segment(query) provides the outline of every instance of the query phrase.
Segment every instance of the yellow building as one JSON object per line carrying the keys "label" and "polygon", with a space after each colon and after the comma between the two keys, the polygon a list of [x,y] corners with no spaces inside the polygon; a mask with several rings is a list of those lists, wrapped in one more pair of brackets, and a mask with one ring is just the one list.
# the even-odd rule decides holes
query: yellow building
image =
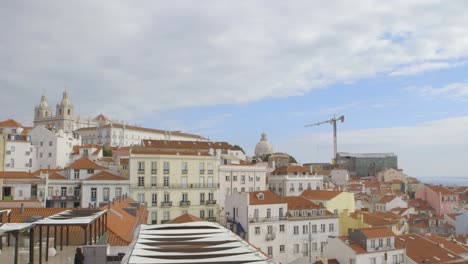
{"label": "yellow building", "polygon": [[219,218],[219,208],[216,198],[218,194],[219,186],[217,162],[217,158],[207,153],[170,150],[162,150],[140,147],[132,148],[129,160],[131,196],[137,201],[142,202],[146,202],[148,210],[148,224],[165,223],[182,215],[188,213],[210,221],[217,221]]}
{"label": "yellow building", "polygon": [[340,236],[344,235],[348,235],[352,230],[370,227],[386,227],[390,229],[395,235],[399,235],[399,220],[383,216],[385,215],[378,215],[363,211],[350,212],[346,210],[340,213],[339,222],[340,220]]}

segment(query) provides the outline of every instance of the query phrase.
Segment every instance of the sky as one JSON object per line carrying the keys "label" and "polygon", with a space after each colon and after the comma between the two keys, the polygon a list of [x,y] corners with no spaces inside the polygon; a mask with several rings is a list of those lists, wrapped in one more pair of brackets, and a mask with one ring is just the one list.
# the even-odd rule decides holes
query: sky
{"label": "sky", "polygon": [[399,1],[216,1],[19,1],[3,2],[0,9],[0,119],[14,118],[26,125],[32,125],[34,105],[39,103],[41,94],[46,94],[49,105],[53,106],[60,101],[64,88],[68,90],[76,112],[82,117],[94,117],[101,113],[112,119],[153,128],[183,131],[242,146],[250,156],[262,132],[266,133],[275,151],[288,153],[302,163],[330,161],[333,155],[332,127],[328,124],[312,127],[304,125],[344,115],[346,122],[338,124],[338,152],[392,152],[398,155],[399,166],[409,175],[419,177],[467,177],[468,119],[468,1],[401,0]]}

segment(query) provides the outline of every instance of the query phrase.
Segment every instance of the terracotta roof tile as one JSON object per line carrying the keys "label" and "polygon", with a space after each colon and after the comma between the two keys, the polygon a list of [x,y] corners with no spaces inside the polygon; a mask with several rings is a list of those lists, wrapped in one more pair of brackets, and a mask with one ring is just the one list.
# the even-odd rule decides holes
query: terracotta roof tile
{"label": "terracotta roof tile", "polygon": [[92,175],[85,179],[88,181],[93,180],[118,180],[116,181],[123,180],[129,180],[127,179],[122,177],[111,173],[107,171],[101,171],[97,173]]}
{"label": "terracotta roof tile", "polygon": [[0,122],[0,127],[23,127],[20,123],[13,119],[7,119],[9,120],[1,121]]}
{"label": "terracotta roof tile", "polygon": [[308,199],[315,200],[331,200],[343,192],[340,191],[333,191],[315,190],[306,190],[300,195]]}
{"label": "terracotta roof tile", "polygon": [[395,236],[394,235],[394,234],[389,228],[385,227],[372,227],[370,228],[363,228],[359,230],[368,238],[391,237]]}
{"label": "terracotta roof tile", "polygon": [[284,166],[276,169],[271,173],[274,175],[279,175],[296,174],[311,174],[310,169],[307,168],[302,166]]}
{"label": "terracotta roof tile", "polygon": [[440,246],[436,243],[427,239],[424,237],[417,234],[407,234],[405,235],[400,235],[395,239],[395,243],[406,248],[406,255],[410,258],[416,263],[421,263],[425,262],[430,263],[447,263],[453,261],[456,263],[462,263],[457,261],[463,260],[463,258],[458,255],[454,252]]}
{"label": "terracotta roof tile", "polygon": [[[285,203],[278,195],[273,192],[269,190],[265,190],[263,191],[249,192],[249,197],[250,205],[275,204],[278,204]],[[263,194],[263,199],[262,197]]]}
{"label": "terracotta roof tile", "polygon": [[67,169],[103,169],[105,168],[92,161],[86,157],[81,157],[81,158],[77,160],[68,166]]}
{"label": "terracotta roof tile", "polygon": [[396,196],[392,195],[387,195],[383,197],[376,203],[381,204],[385,204],[390,202],[396,198]]}
{"label": "terracotta roof tile", "polygon": [[207,152],[186,151],[168,150],[162,150],[150,148],[139,147],[135,147],[131,149],[131,153],[134,154],[138,154],[159,155],[175,155],[194,156],[212,156]]}
{"label": "terracotta roof tile", "polygon": [[171,224],[185,223],[192,222],[196,222],[205,221],[197,217],[190,214],[184,214],[166,223]]}
{"label": "terracotta roof tile", "polygon": [[40,180],[42,179],[32,174],[27,172],[13,171],[0,171],[0,178],[5,179],[16,179],[35,180]]}
{"label": "terracotta roof tile", "polygon": [[440,192],[443,195],[457,195],[454,192],[442,186],[432,185],[428,185],[427,188],[431,189],[433,191],[437,194]]}
{"label": "terracotta roof tile", "polygon": [[317,209],[324,208],[307,199],[301,196],[287,196],[289,197],[284,197],[283,199],[288,205],[288,210],[294,210],[313,209]]}
{"label": "terracotta roof tile", "polygon": [[52,172],[54,173],[49,174],[48,179],[51,180],[64,180],[68,179],[64,176],[56,172]]}

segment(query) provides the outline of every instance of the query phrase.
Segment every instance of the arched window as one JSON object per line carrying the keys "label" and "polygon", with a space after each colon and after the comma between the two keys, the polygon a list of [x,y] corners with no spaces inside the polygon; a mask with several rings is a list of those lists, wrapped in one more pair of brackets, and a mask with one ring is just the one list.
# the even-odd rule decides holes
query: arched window
{"label": "arched window", "polygon": [[60,109],[59,112],[60,115],[62,115],[62,109]]}
{"label": "arched window", "polygon": [[70,115],[71,111],[72,110],[68,109],[67,114]]}

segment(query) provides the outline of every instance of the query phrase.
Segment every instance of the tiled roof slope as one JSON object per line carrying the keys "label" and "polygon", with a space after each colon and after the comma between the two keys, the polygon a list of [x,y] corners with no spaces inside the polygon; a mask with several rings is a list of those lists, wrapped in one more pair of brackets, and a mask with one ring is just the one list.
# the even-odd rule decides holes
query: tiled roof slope
{"label": "tiled roof slope", "polygon": [[77,160],[68,166],[67,169],[103,169],[105,168],[92,161],[86,157],[81,157],[81,158]]}
{"label": "tiled roof slope", "polygon": [[274,175],[284,175],[293,173],[304,174],[311,174],[310,169],[307,168],[302,166],[284,166],[276,169],[271,173]]}
{"label": "tiled roof slope", "polygon": [[[276,204],[285,203],[278,195],[273,192],[269,190],[265,190],[263,191],[249,192],[249,197],[250,205],[255,205],[272,204]],[[262,199],[260,194],[263,194],[263,199]]]}
{"label": "tiled roof slope", "polygon": [[7,119],[9,120],[1,121],[0,122],[0,127],[23,127],[20,123],[13,119]]}
{"label": "tiled roof slope", "polygon": [[97,173],[88,177],[86,180],[118,180],[116,181],[123,180],[129,180],[125,178],[124,178],[106,171],[101,171]]}
{"label": "tiled roof slope", "polygon": [[315,190],[306,190],[300,195],[308,199],[315,200],[331,200],[343,192],[340,191],[333,191]]}
{"label": "tiled roof slope", "polygon": [[386,227],[374,227],[370,228],[363,228],[359,230],[368,238],[390,237],[394,236],[393,232],[389,229]]}
{"label": "tiled roof slope", "polygon": [[184,214],[166,223],[169,224],[186,223],[190,222],[194,222],[205,221],[197,217],[190,214]]}

